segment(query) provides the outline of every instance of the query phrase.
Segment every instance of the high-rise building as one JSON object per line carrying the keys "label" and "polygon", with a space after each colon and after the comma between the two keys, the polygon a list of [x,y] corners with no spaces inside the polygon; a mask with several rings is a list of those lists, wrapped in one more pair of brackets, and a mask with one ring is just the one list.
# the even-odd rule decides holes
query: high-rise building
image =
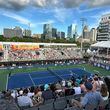
{"label": "high-rise building", "polygon": [[90,31],[90,41],[95,42],[96,42],[97,30],[98,29],[92,28]]}
{"label": "high-rise building", "polygon": [[51,39],[52,37],[52,25],[50,24],[44,24],[43,29],[43,33],[45,37],[44,39]]}
{"label": "high-rise building", "polygon": [[19,38],[23,37],[22,30],[20,27],[16,27],[12,29],[6,28],[4,28],[4,37],[9,38],[15,37],[19,37]]}
{"label": "high-rise building", "polygon": [[90,39],[90,34],[89,29],[87,25],[85,25],[83,29],[83,39]]}
{"label": "high-rise building", "polygon": [[70,24],[72,25],[68,26],[67,37],[69,38],[73,38],[76,32],[76,25],[74,24]]}
{"label": "high-rise building", "polygon": [[31,37],[31,30],[25,29],[23,32],[23,36],[30,37]]}
{"label": "high-rise building", "polygon": [[57,38],[57,29],[56,28],[52,28],[52,38]]}
{"label": "high-rise building", "polygon": [[110,40],[110,14],[105,14],[107,15],[103,15],[101,18],[99,25],[97,29],[97,39],[96,37],[97,41],[106,41]]}
{"label": "high-rise building", "polygon": [[65,38],[65,32],[61,32],[61,38]]}
{"label": "high-rise building", "polygon": [[59,39],[65,38],[65,32],[63,32],[59,31],[57,34],[57,38],[61,38]]}
{"label": "high-rise building", "polygon": [[57,38],[60,38],[61,40],[61,32],[59,30],[57,33]]}

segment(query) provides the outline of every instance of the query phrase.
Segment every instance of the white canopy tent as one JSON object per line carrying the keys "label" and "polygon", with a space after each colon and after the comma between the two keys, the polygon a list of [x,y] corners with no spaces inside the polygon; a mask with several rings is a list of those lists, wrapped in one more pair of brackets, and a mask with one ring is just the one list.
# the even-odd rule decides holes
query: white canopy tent
{"label": "white canopy tent", "polygon": [[96,43],[91,45],[91,48],[97,48],[99,52],[99,49],[104,48],[108,49],[107,50],[107,55],[108,57],[108,53],[110,48],[110,41],[100,41],[102,42],[98,42]]}
{"label": "white canopy tent", "polygon": [[102,42],[98,42],[96,43],[91,45],[91,47],[102,48],[110,48],[110,41],[100,41]]}

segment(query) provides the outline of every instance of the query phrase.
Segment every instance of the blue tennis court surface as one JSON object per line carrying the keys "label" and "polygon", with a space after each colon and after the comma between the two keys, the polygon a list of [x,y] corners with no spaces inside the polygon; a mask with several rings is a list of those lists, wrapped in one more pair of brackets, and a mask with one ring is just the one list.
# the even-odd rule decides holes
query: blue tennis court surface
{"label": "blue tennis court surface", "polygon": [[46,70],[48,71],[43,71],[28,73],[22,73],[13,75],[10,77],[8,79],[7,89],[11,89],[20,88],[34,86],[45,84],[56,82],[60,81],[58,80],[66,79],[70,79],[72,75],[75,77],[81,76],[85,74],[89,76],[92,74],[82,69],[77,68],[73,68],[71,69],[66,69],[54,70],[50,71]]}

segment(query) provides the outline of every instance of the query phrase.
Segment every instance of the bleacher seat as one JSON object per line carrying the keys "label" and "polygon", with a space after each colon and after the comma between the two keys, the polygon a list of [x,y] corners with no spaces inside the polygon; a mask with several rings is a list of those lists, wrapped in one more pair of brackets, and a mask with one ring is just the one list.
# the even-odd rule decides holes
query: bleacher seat
{"label": "bleacher seat", "polygon": [[32,108],[21,109],[24,110],[39,110],[39,108],[37,107],[30,107]]}
{"label": "bleacher seat", "polygon": [[68,108],[63,109],[65,110],[83,110],[83,109],[76,107],[70,107]]}
{"label": "bleacher seat", "polygon": [[44,104],[54,103],[54,100],[56,99],[48,99],[50,100],[46,100],[45,99]]}
{"label": "bleacher seat", "polygon": [[60,97],[62,98],[57,98],[54,103],[54,109],[57,110],[64,110],[66,108],[67,104],[66,97]]}
{"label": "bleacher seat", "polygon": [[74,99],[79,100],[80,102],[80,98],[84,96],[84,93],[80,93],[82,94],[76,94],[74,95]]}
{"label": "bleacher seat", "polygon": [[54,110],[53,103],[47,103],[49,104],[44,104],[39,106],[39,110]]}

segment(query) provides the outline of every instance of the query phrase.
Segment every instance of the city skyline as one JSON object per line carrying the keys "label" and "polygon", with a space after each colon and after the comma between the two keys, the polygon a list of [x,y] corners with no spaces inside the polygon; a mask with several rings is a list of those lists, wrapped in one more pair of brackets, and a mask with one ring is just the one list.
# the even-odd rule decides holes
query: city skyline
{"label": "city skyline", "polygon": [[84,2],[81,0],[39,0],[19,0],[19,2],[16,0],[4,0],[6,1],[0,0],[0,34],[3,34],[3,28],[12,28],[16,26],[19,26],[23,28],[28,29],[30,28],[33,34],[36,33],[43,33],[43,24],[45,24],[52,23],[53,27],[57,28],[58,30],[63,31],[67,33],[67,29],[69,25],[73,24],[77,25],[77,28],[78,34],[81,34],[81,29],[82,31],[81,24],[82,26],[81,19],[81,18],[85,18],[87,19],[87,23],[89,27],[89,29],[91,28],[95,28],[98,26],[100,18],[104,14],[110,13],[110,1],[108,0],[100,0],[100,2],[97,0],[85,0]]}

